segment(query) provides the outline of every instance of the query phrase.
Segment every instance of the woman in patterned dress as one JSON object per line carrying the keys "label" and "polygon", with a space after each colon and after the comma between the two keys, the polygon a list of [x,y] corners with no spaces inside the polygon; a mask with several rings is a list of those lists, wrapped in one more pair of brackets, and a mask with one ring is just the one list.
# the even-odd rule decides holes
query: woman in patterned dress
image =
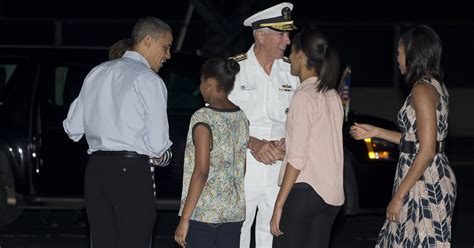
{"label": "woman in patterned dress", "polygon": [[236,75],[240,69],[239,64],[232,59],[212,58],[205,62],[202,68],[200,90],[203,97],[208,105],[196,111],[191,118],[186,144],[183,173],[183,185],[179,215],[182,216],[175,232],[175,240],[181,247],[195,248],[199,247],[204,248],[239,248],[241,227],[245,217],[245,207],[244,178],[246,153],[249,137],[249,123],[243,111],[238,107],[228,100],[228,93],[232,90]]}
{"label": "woman in patterned dress", "polygon": [[411,87],[411,91],[404,104],[398,114],[398,123],[401,133],[387,130],[367,124],[356,124],[351,127],[351,135],[356,139],[362,139],[374,137],[381,138],[399,144],[400,154],[395,177],[392,199],[389,204],[386,211],[386,220],[380,232],[375,247],[450,247],[451,239],[451,223],[456,195],[456,180],[444,151],[444,144],[448,129],[448,92],[442,80],[441,63],[442,46],[439,37],[434,30],[427,26],[422,25],[412,28],[403,34],[399,42],[397,59],[401,73],[405,76],[406,83]]}

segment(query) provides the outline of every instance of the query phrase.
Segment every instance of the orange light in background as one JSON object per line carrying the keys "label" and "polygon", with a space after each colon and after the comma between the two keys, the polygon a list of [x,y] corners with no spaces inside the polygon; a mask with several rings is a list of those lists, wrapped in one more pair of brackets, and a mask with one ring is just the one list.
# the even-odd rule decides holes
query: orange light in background
{"label": "orange light in background", "polygon": [[385,151],[381,152],[379,154],[380,159],[389,159],[389,152]]}
{"label": "orange light in background", "polygon": [[376,155],[375,152],[371,151],[373,152],[368,152],[369,158],[372,159],[376,159]]}
{"label": "orange light in background", "polygon": [[371,138],[368,138],[364,139],[364,141],[366,144],[367,149],[368,153],[369,159],[376,159],[375,153],[372,145],[372,141]]}
{"label": "orange light in background", "polygon": [[367,138],[363,140],[366,144],[369,159],[389,159],[390,157],[390,153],[387,151],[376,151],[378,147],[377,146],[375,143],[373,143],[371,138]]}

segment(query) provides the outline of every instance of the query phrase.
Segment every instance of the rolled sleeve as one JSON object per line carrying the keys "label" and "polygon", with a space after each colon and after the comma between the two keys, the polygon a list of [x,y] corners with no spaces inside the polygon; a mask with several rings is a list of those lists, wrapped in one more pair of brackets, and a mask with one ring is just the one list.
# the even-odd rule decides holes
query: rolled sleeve
{"label": "rolled sleeve", "polygon": [[144,108],[144,112],[145,134],[144,139],[146,148],[150,153],[149,155],[153,157],[160,157],[171,147],[172,143],[169,138],[169,128],[167,116],[167,92],[166,87],[162,79],[158,76],[150,73],[139,77],[137,79],[134,83],[134,87],[140,101]]}
{"label": "rolled sleeve", "polygon": [[69,138],[76,142],[80,140],[84,134],[83,115],[83,106],[79,96],[74,100],[70,106],[67,116],[67,117],[63,122],[63,127]]}
{"label": "rolled sleeve", "polygon": [[308,95],[303,92],[296,92],[292,99],[286,125],[286,139],[287,161],[289,163],[296,169],[303,170],[307,163],[308,159],[308,149],[311,130],[311,118],[313,111],[313,106],[309,104],[310,100]]}
{"label": "rolled sleeve", "polygon": [[167,149],[164,154],[160,157],[158,161],[154,160],[152,160],[152,163],[156,166],[161,167],[165,167],[169,165],[171,161],[172,156],[172,152],[171,149]]}

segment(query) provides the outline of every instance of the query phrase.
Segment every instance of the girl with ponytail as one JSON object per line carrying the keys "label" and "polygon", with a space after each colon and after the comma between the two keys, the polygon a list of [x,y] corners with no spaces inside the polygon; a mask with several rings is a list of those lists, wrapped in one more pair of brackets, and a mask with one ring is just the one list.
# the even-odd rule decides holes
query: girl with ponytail
{"label": "girl with ponytail", "polygon": [[281,186],[275,205],[270,225],[271,231],[274,236],[273,247],[328,247],[332,223],[344,202],[343,183],[343,147],[342,138],[343,110],[341,100],[337,91],[340,68],[338,54],[333,45],[329,43],[327,37],[315,29],[305,29],[295,35],[292,44],[290,57],[291,67],[291,74],[298,77],[302,83],[296,90],[293,96],[287,118],[285,139],[286,145],[286,153],[281,169],[279,182]]}
{"label": "girl with ponytail", "polygon": [[243,111],[228,100],[228,95],[234,86],[235,76],[239,71],[239,64],[232,59],[212,58],[205,62],[201,70],[200,89],[202,96],[208,105],[196,111],[191,118],[185,151],[181,205],[179,213],[181,217],[175,232],[175,240],[180,246],[205,248],[212,247],[238,248],[240,241],[240,230],[246,215],[245,210],[244,180],[246,153],[249,137],[249,123]]}

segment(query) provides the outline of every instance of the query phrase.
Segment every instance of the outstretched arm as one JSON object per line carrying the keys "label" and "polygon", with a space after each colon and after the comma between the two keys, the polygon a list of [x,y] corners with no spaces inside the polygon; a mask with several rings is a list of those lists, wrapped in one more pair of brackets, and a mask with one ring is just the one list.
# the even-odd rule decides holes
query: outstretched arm
{"label": "outstretched arm", "polygon": [[353,138],[358,140],[362,140],[368,138],[378,138],[386,140],[393,143],[398,144],[400,143],[401,136],[400,132],[393,131],[382,128],[368,124],[363,124],[355,123],[350,129],[350,133]]}

